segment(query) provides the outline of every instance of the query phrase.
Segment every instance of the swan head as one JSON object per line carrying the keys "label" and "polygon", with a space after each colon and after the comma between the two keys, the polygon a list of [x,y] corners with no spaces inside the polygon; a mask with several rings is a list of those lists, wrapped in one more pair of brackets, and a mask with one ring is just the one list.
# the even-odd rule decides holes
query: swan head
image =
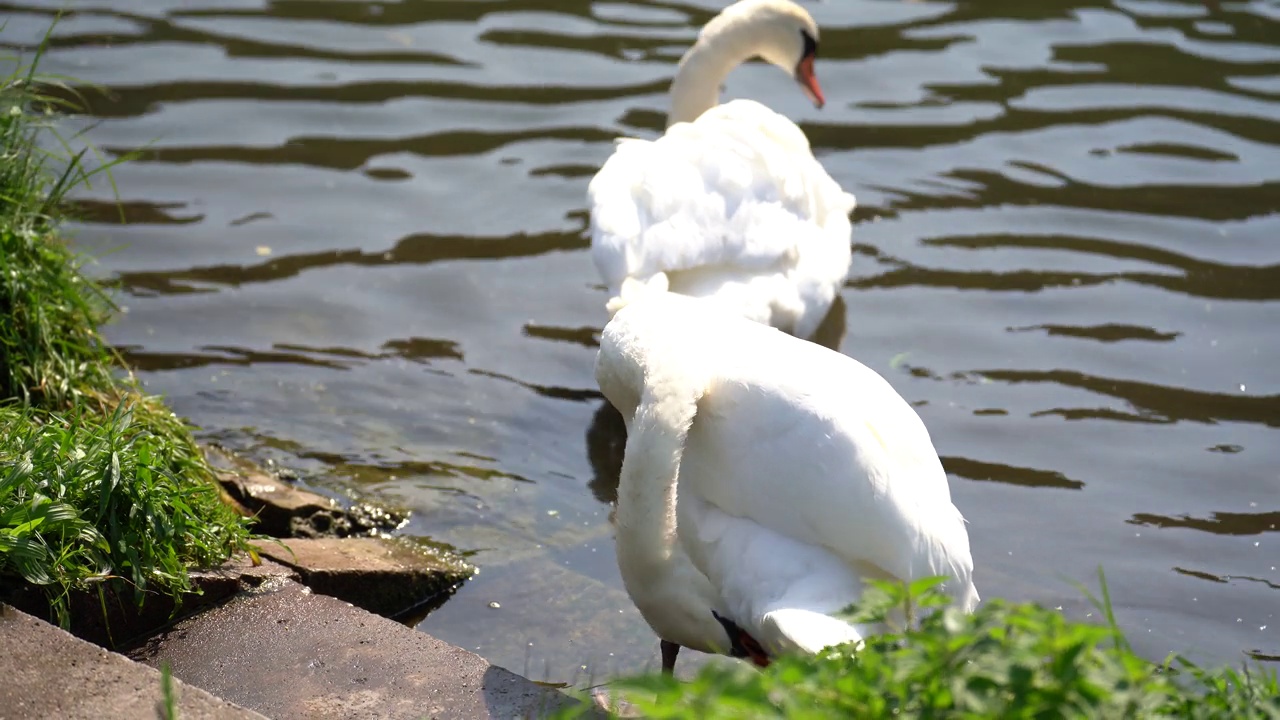
{"label": "swan head", "polygon": [[712,610],[713,617],[724,629],[729,638],[729,650],[726,654],[732,657],[749,660],[758,667],[763,668],[768,667],[771,662],[771,658],[759,642],[752,636],[731,620]]}
{"label": "swan head", "polygon": [[738,26],[752,54],[761,58],[792,76],[817,109],[823,107],[825,99],[815,73],[814,64],[818,49],[819,32],[816,22],[804,8],[790,0],[741,0],[728,8],[705,28],[715,33],[719,28],[713,27],[719,22]]}

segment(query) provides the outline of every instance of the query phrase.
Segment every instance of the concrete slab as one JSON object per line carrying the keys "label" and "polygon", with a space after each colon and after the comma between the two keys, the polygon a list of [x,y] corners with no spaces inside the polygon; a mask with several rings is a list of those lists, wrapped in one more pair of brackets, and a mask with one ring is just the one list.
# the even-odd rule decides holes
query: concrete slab
{"label": "concrete slab", "polygon": [[474,568],[451,554],[436,552],[408,541],[353,537],[345,538],[288,539],[284,546],[271,542],[256,542],[255,546],[261,555],[296,570],[303,583],[319,593],[336,597],[378,614],[390,617],[446,596],[474,573]]}
{"label": "concrete slab", "polygon": [[[182,617],[188,616],[225,601],[244,590],[253,588],[272,578],[299,579],[296,571],[265,558],[256,567],[247,555],[238,555],[221,567],[191,572],[192,585],[198,592],[184,596],[179,606],[168,596],[153,593],[139,610],[135,605],[131,594],[108,589],[104,601],[95,590],[73,590],[67,597],[71,633],[77,637],[108,649],[131,646],[137,638],[146,636]],[[57,623],[50,605],[45,590],[35,586],[21,586],[0,601],[43,620]]]}
{"label": "concrete slab", "polygon": [[[0,720],[39,720],[45,718],[65,720],[131,720],[158,716],[157,707],[162,698],[161,673],[154,668],[143,665],[79,639],[56,627],[7,605],[0,605],[0,678]],[[263,716],[215,697],[204,691],[175,679],[178,715],[186,720],[264,720]]]}
{"label": "concrete slab", "polygon": [[577,701],[491,664],[476,655],[395,622],[365,612],[335,598],[317,594],[292,581],[273,582],[256,592],[243,594],[222,607],[183,621],[130,655],[155,667],[166,661],[177,678],[278,720],[339,718],[438,719],[538,717]]}

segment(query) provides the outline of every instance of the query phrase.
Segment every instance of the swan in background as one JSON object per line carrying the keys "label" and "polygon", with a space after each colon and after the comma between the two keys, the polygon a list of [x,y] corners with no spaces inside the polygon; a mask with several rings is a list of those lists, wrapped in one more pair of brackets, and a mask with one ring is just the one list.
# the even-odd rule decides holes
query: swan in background
{"label": "swan in background", "polygon": [[819,30],[810,15],[791,0],[740,0],[709,21],[681,61],[672,86],[667,132],[655,141],[623,139],[590,184],[592,258],[615,301],[628,281],[723,302],[742,315],[806,339],[817,329],[848,273],[851,260],[851,222],[855,198],[841,189],[814,157],[804,133],[793,122],[757,102],[743,99],[719,105],[719,87],[733,68],[757,56],[793,75],[818,108],[825,103],[814,69]]}
{"label": "swan in background", "polygon": [[880,629],[850,623],[833,615],[859,599],[865,579],[913,580],[938,575],[948,578],[942,588],[966,612],[978,603],[966,524],[951,500],[947,477],[924,424],[909,404],[877,373],[847,356],[746,319],[708,302],[676,294],[645,292],[619,309],[604,330],[595,370],[599,387],[627,424],[627,435],[614,520],[617,558],[626,590],[660,640],[664,671],[672,672],[679,647],[748,658],[761,667],[782,652],[816,652],[825,646],[858,641]]}

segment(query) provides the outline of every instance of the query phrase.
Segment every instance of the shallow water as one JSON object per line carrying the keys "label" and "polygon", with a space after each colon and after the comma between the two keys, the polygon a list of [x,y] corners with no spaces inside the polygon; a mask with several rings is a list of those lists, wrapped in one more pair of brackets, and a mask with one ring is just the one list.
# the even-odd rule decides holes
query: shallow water
{"label": "shallow water", "polygon": [[[594,678],[655,663],[657,644],[620,589],[606,517],[619,440],[616,416],[604,411],[590,371],[605,298],[585,248],[585,186],[619,134],[652,137],[661,127],[673,64],[718,4],[507,0],[382,3],[341,0],[84,0],[62,18],[44,69],[99,83],[85,133],[105,154],[142,153],[114,173],[129,220],[122,227],[104,183],[85,193],[78,245],[102,256],[93,271],[120,280],[127,313],[108,330],[147,382],[214,439],[257,458],[293,466],[326,491],[386,498],[414,510],[409,530],[471,550],[483,572],[422,623],[423,629],[539,679],[572,680],[583,665]],[[833,325],[842,349],[886,375],[923,415],[950,472],[955,500],[968,519],[983,597],[1037,600],[1084,614],[1088,606],[1071,581],[1090,583],[1104,566],[1121,621],[1141,650],[1157,657],[1175,649],[1212,662],[1280,654],[1280,367],[1275,327],[1280,271],[1280,7],[1271,2],[917,2],[844,0],[808,5],[823,28],[819,71],[829,106],[815,111],[782,73],[758,64],[730,77],[726,97],[754,97],[799,121],[831,174],[857,197],[854,265]],[[64,1],[23,0],[1,6],[6,44],[34,43]]]}

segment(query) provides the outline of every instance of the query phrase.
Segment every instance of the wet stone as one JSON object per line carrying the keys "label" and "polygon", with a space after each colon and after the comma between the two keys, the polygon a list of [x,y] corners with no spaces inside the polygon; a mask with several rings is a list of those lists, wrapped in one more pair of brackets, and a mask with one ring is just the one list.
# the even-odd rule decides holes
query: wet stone
{"label": "wet stone", "polygon": [[403,540],[367,538],[339,538],[291,539],[281,544],[261,541],[255,545],[260,554],[296,571],[302,582],[317,592],[339,598],[371,612],[390,617],[445,599],[464,581],[474,573],[474,567],[445,551],[426,547]]}
{"label": "wet stone", "polygon": [[210,594],[214,589],[215,601],[222,601],[241,591],[255,588],[270,580],[277,579],[299,580],[299,575],[295,570],[260,556],[256,563],[249,555],[241,553],[217,568],[191,571],[192,583],[205,594]]}
{"label": "wet stone", "polygon": [[218,608],[182,622],[132,654],[134,658],[153,666],[168,663],[177,678],[278,720],[343,718],[436,719],[541,717],[577,701],[491,664],[478,656],[393,621],[369,614],[335,598],[317,594],[288,580],[273,591],[244,594]]}
{"label": "wet stone", "polygon": [[339,511],[334,500],[295,487],[286,482],[260,472],[236,473],[218,471],[218,478],[221,485],[232,498],[249,513],[257,517],[255,530],[277,537],[287,537],[291,531],[291,523],[294,518],[305,518],[317,513]]}
{"label": "wet stone", "polygon": [[298,475],[284,468],[270,474],[253,463],[215,447],[206,447],[205,452],[227,497],[245,513],[256,517],[255,530],[274,537],[300,537],[307,538],[360,536],[392,531],[404,525],[408,514],[364,503],[357,504],[344,511],[335,500],[297,486]]}
{"label": "wet stone", "polygon": [[[344,537],[350,535],[350,528],[342,516],[329,511],[319,511],[305,517],[296,516],[289,518],[289,537],[301,538]],[[335,524],[339,529],[335,531]]]}

